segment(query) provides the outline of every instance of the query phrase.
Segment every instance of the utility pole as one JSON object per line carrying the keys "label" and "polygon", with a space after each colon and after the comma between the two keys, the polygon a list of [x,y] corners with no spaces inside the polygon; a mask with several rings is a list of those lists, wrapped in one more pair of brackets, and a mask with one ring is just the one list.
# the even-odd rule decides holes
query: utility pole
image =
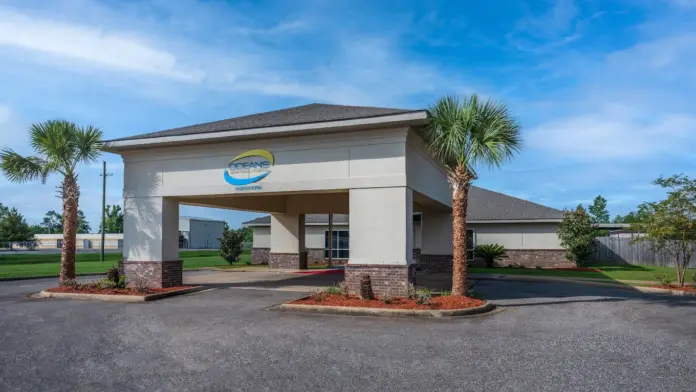
{"label": "utility pole", "polygon": [[108,176],[112,176],[114,173],[106,173],[106,161],[103,161],[103,172],[101,175],[103,178],[102,201],[102,208],[101,231],[100,259],[100,262],[104,262],[105,256],[105,217],[106,185],[106,180]]}

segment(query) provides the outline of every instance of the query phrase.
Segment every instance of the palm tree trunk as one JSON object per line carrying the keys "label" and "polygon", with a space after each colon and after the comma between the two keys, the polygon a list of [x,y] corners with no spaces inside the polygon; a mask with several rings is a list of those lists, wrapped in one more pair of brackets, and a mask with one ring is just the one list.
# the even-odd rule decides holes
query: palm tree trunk
{"label": "palm tree trunk", "polygon": [[458,168],[453,179],[451,181],[453,189],[453,198],[452,202],[453,214],[453,276],[452,295],[465,296],[468,294],[467,280],[467,227],[466,223],[468,199],[468,195],[473,177],[469,172],[462,168]]}
{"label": "palm tree trunk", "polygon": [[60,283],[75,279],[75,264],[76,242],[76,236],[78,221],[79,186],[75,177],[71,175],[66,175],[63,181],[61,194],[63,202],[63,241],[61,255],[61,267],[59,279]]}

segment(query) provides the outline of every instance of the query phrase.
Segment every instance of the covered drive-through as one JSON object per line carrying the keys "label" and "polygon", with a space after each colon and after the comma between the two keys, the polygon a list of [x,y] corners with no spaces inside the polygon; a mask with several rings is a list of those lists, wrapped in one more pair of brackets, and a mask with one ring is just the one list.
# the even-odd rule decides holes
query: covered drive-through
{"label": "covered drive-through", "polygon": [[124,187],[124,258],[120,266],[127,276],[146,278],[152,287],[179,285],[182,281],[182,263],[178,258],[178,211],[181,204],[264,212],[271,215],[269,268],[300,268],[304,263],[305,214],[349,214],[350,255],[345,274],[349,290],[356,291],[360,276],[370,274],[377,294],[390,290],[393,295],[404,295],[415,276],[413,253],[413,213],[422,212],[421,257],[451,258],[451,197],[443,167],[427,151],[422,135],[427,112],[393,109],[312,104],[293,108],[109,141],[104,150],[122,155],[125,164]]}

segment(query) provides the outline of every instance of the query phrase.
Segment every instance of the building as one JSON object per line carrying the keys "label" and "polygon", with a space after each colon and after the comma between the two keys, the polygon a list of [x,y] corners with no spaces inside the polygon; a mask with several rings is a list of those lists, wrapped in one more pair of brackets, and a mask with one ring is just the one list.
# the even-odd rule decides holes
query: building
{"label": "building", "polygon": [[[503,265],[520,265],[530,267],[564,267],[572,265],[564,258],[564,252],[556,233],[557,227],[563,216],[562,211],[474,186],[470,190],[467,227],[469,260],[474,261],[473,248],[479,244],[501,244],[507,249],[508,257],[499,262]],[[328,257],[328,215],[323,214],[305,216],[305,248],[309,264],[325,262]],[[430,222],[419,213],[413,213],[413,243],[414,261],[422,270],[433,271],[452,271],[452,257],[442,257],[422,252],[423,232]],[[244,223],[253,230],[252,262],[256,264],[268,264],[270,255],[271,216],[264,216]],[[339,263],[348,261],[350,257],[350,242],[349,215],[338,214],[333,216],[333,232],[332,259]]]}
{"label": "building", "polygon": [[[107,141],[103,150],[121,155],[124,162],[124,257],[120,267],[129,276],[143,276],[153,286],[169,286],[182,284],[182,263],[178,258],[178,213],[180,204],[244,210],[269,214],[268,261],[270,268],[300,268],[306,262],[306,216],[313,214],[348,214],[349,257],[345,269],[346,284],[350,292],[357,292],[361,275],[370,275],[377,296],[389,289],[394,296],[406,295],[409,283],[415,281],[416,267],[414,256],[414,213],[421,215],[420,258],[434,264],[448,264],[452,256],[451,194],[443,165],[429,153],[423,138],[427,117],[427,110],[416,110],[317,104],[301,106]],[[492,239],[516,239],[520,245],[529,238],[536,249],[519,249],[532,257],[544,259],[558,252],[556,241],[545,244],[560,216],[558,211],[520,201],[534,211],[545,211],[542,215],[528,215],[530,210],[499,211],[492,223],[487,215],[470,218],[481,224],[474,232],[477,237],[486,234]],[[500,194],[480,192],[485,196],[480,210],[505,208],[495,202]]]}
{"label": "building", "polygon": [[[179,220],[179,233],[178,248],[187,249],[219,249],[220,245],[219,238],[221,238],[225,222],[220,220],[214,220],[206,218],[186,217],[181,216]],[[36,243],[36,249],[53,249],[62,247],[63,234],[60,233],[56,234],[39,234],[35,235]],[[77,234],[77,249],[101,249],[101,233],[86,233],[84,234]],[[105,249],[119,249],[123,248],[124,233],[107,233],[105,236]]]}

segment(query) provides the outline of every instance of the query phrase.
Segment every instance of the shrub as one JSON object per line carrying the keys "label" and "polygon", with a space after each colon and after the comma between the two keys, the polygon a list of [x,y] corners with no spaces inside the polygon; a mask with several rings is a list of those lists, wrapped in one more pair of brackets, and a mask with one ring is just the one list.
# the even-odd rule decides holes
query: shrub
{"label": "shrub", "polygon": [[337,284],[326,289],[326,294],[337,295],[343,295],[343,291],[341,287]]}
{"label": "shrub", "polygon": [[392,288],[388,287],[385,292],[381,297],[380,299],[383,303],[387,304],[391,304],[393,302],[393,298],[391,294],[391,289]]}
{"label": "shrub", "polygon": [[313,292],[312,297],[312,298],[318,302],[320,302],[324,300],[328,292],[320,289],[315,289],[311,291]]}
{"label": "shrub", "polygon": [[141,293],[145,293],[150,289],[149,284],[147,280],[144,276],[140,275],[136,275],[136,276],[133,282],[135,290]]}
{"label": "shrub", "polygon": [[495,261],[507,256],[505,249],[502,245],[496,244],[482,244],[484,245],[479,245],[474,248],[474,255],[483,259],[487,268],[493,268],[495,265]]}
{"label": "shrub", "polygon": [[225,230],[222,237],[220,240],[220,253],[221,257],[231,264],[239,261],[239,256],[242,255],[244,238],[245,233],[241,230]]}
{"label": "shrub", "polygon": [[408,286],[408,298],[411,299],[416,299],[417,292],[417,288],[416,287],[413,283],[409,283]]}
{"label": "shrub", "polygon": [[124,275],[120,275],[116,285],[116,288],[125,289],[127,285],[126,278],[126,276]]}
{"label": "shrub", "polygon": [[91,286],[97,289],[111,289],[115,288],[118,282],[115,282],[106,278],[101,278],[103,279],[99,279],[96,281],[91,283],[90,286]]}
{"label": "shrub", "polygon": [[118,268],[114,266],[112,266],[107,270],[106,277],[109,280],[113,282],[118,283],[120,276],[120,272]]}
{"label": "shrub", "polygon": [[428,304],[429,304],[432,297],[432,291],[425,287],[418,290],[417,290],[415,299],[417,304],[421,305]]}
{"label": "shrub", "polygon": [[558,228],[558,236],[562,245],[565,249],[565,255],[567,259],[574,262],[578,265],[588,260],[591,254],[592,248],[592,241],[594,237],[594,231],[590,217],[580,204],[575,210],[565,210],[563,219]]}
{"label": "shrub", "polygon": [[452,294],[452,292],[447,290],[441,290],[440,295],[440,296],[444,297],[445,296],[451,296]]}
{"label": "shrub", "polygon": [[655,275],[656,280],[662,285],[665,286],[670,286],[673,282],[673,278],[667,275]]}

